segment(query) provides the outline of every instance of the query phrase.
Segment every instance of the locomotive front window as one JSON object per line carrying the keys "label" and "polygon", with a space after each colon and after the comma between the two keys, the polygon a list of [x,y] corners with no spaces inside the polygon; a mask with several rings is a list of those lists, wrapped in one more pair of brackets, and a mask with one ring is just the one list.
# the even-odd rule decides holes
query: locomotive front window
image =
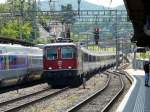
{"label": "locomotive front window", "polygon": [[75,57],[75,49],[71,47],[62,47],[61,50],[61,54],[63,59],[70,59]]}
{"label": "locomotive front window", "polygon": [[52,60],[58,59],[57,58],[57,49],[55,48],[49,48],[45,51],[47,51],[47,59]]}

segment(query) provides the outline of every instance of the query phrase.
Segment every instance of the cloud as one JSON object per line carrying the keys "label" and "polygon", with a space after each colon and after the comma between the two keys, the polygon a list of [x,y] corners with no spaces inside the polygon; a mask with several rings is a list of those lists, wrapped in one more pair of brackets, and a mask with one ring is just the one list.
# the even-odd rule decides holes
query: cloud
{"label": "cloud", "polygon": [[7,1],[5,0],[0,0],[0,3],[5,3]]}
{"label": "cloud", "polygon": [[111,0],[84,0],[86,1],[93,4],[101,5],[107,7],[111,7],[112,8],[116,7],[120,5],[123,5],[124,4],[123,0],[112,0],[112,3]]}
{"label": "cloud", "polygon": [[[5,3],[7,0],[0,0],[0,3]],[[40,0],[40,1],[46,1],[46,0]],[[27,1],[27,0],[26,0]],[[47,0],[48,1],[48,0]]]}
{"label": "cloud", "polygon": [[[111,0],[84,0],[86,1],[93,4],[100,5],[107,7],[111,7],[111,8],[121,5],[125,4],[123,2],[123,0],[112,0],[112,3]],[[8,0],[0,0],[0,3],[4,3]],[[42,1],[49,1],[47,0],[39,0]]]}

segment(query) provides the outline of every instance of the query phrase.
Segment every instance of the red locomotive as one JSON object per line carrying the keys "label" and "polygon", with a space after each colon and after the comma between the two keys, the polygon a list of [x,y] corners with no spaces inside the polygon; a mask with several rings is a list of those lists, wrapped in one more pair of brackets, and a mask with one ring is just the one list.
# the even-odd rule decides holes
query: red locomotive
{"label": "red locomotive", "polygon": [[43,56],[43,63],[44,69],[43,76],[49,84],[53,86],[62,85],[62,86],[67,85],[78,85],[82,80],[81,76],[86,75],[88,76],[89,74],[97,72],[101,69],[102,69],[114,66],[115,64],[115,55],[114,53],[108,54],[110,53],[106,54],[92,53],[87,50],[84,48],[79,48],[76,44],[72,43],[51,43],[53,44],[48,44],[44,46],[43,51],[44,55]]}
{"label": "red locomotive", "polygon": [[78,62],[77,50],[76,45],[72,43],[54,43],[52,44],[46,45],[44,48],[44,57],[43,61],[44,69],[44,76],[48,83],[52,85],[56,85],[56,83],[60,85],[68,83],[70,83],[68,79],[74,79],[77,73]]}

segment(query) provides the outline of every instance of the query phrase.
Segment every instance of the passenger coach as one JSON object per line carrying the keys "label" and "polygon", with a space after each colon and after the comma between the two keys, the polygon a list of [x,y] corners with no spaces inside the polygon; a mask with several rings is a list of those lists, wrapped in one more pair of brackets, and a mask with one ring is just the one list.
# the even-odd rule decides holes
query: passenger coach
{"label": "passenger coach", "polygon": [[3,87],[10,86],[18,84],[27,83],[37,80],[41,80],[41,75],[43,70],[42,57],[42,50],[36,47],[27,47],[19,45],[4,44],[0,44],[0,87]]}

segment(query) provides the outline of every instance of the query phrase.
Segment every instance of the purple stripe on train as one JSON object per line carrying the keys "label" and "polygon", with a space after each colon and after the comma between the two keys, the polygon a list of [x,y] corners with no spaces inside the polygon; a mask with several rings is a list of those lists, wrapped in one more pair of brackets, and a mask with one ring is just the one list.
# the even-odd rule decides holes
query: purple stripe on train
{"label": "purple stripe on train", "polygon": [[9,66],[11,65],[6,66],[5,64],[0,63],[0,70],[11,69],[23,68],[27,68],[29,66],[26,64],[21,64],[13,65]]}
{"label": "purple stripe on train", "polygon": [[10,65],[9,69],[13,69],[20,68],[27,68],[29,66],[26,64],[18,64],[14,65]]}

